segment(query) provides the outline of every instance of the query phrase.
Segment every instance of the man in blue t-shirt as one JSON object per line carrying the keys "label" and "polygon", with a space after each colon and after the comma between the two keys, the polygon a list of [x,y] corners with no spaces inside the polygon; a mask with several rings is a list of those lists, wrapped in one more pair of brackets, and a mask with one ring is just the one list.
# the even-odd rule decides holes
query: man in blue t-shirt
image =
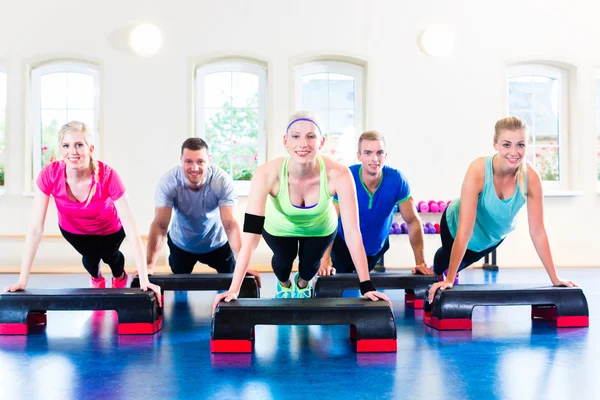
{"label": "man in blue t-shirt", "polygon": [[[234,216],[235,211],[236,195],[231,177],[217,165],[209,163],[209,149],[205,141],[199,138],[188,138],[181,146],[181,166],[174,167],[162,176],[158,183],[155,194],[155,216],[151,226],[148,239],[147,258],[148,271],[152,271],[158,257],[159,251],[166,237],[170,252],[168,261],[173,273],[191,273],[196,263],[200,262],[214,268],[220,273],[232,273],[235,267],[235,259],[241,247],[241,230]],[[173,209],[175,214],[169,229]]]}
{"label": "man in blue t-shirt", "polygon": [[[368,131],[361,135],[358,142],[358,158],[361,163],[350,167],[356,185],[359,213],[360,228],[363,242],[368,261],[369,270],[373,269],[381,260],[384,254],[389,248],[389,231],[393,222],[393,216],[396,203],[403,219],[407,223],[409,238],[414,254],[416,266],[412,273],[428,275],[432,274],[425,262],[424,253],[424,240],[422,224],[415,207],[407,180],[401,172],[395,169],[384,165],[387,155],[385,148],[385,138],[377,131]],[[356,270],[344,238],[344,234],[341,218],[338,223],[338,233],[329,251],[323,256],[319,275],[331,275],[337,273],[350,273]],[[336,195],[334,203],[339,214]]]}

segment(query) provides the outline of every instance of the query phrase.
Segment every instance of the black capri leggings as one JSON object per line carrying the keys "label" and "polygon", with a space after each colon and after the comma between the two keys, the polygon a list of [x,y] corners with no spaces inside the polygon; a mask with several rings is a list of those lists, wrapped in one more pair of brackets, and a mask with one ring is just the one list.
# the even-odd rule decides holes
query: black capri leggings
{"label": "black capri leggings", "polygon": [[84,268],[89,272],[92,277],[98,278],[100,260],[104,261],[111,269],[113,276],[118,278],[123,274],[125,261],[124,256],[119,250],[121,244],[126,236],[123,228],[113,234],[103,235],[86,235],[70,233],[59,227],[62,234],[69,243],[74,247],[76,251],[82,255],[82,260]]}
{"label": "black capri leggings", "polygon": [[[444,211],[440,223],[440,233],[442,245],[437,251],[434,258],[434,270],[435,274],[440,275],[449,267],[450,256],[454,240],[450,233],[446,218],[446,211]],[[461,271],[490,253],[502,243],[503,240],[491,247],[479,252],[472,251],[467,249],[463,258],[459,266],[458,271]]]}
{"label": "black capri leggings", "polygon": [[265,241],[274,253],[272,259],[272,267],[277,279],[281,282],[286,282],[289,280],[294,260],[299,256],[299,270],[300,278],[306,281],[311,280],[317,273],[319,269],[321,260],[326,250],[332,242],[337,232],[336,230],[328,236],[322,237],[288,237],[274,236],[263,230],[263,237]]}

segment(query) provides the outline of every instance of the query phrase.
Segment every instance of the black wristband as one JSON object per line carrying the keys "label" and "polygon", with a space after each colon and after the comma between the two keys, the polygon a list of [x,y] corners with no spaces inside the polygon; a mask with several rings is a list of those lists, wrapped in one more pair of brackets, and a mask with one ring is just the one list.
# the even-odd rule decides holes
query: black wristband
{"label": "black wristband", "polygon": [[244,223],[243,228],[243,232],[246,232],[261,235],[263,231],[263,229],[265,218],[264,216],[259,216],[252,214],[245,213]]}
{"label": "black wristband", "polygon": [[368,292],[372,291],[376,291],[376,289],[371,280],[367,280],[359,283],[361,294],[363,295]]}

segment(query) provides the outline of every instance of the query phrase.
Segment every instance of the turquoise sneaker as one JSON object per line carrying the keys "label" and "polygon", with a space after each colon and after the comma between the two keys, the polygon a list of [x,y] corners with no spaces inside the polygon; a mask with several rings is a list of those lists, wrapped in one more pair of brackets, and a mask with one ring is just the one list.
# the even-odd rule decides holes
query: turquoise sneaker
{"label": "turquoise sneaker", "polygon": [[277,281],[276,294],[275,298],[292,298],[294,297],[294,293],[295,287],[293,281],[292,284],[289,288],[283,287],[279,281]]}
{"label": "turquoise sneaker", "polygon": [[306,288],[299,288],[297,283],[300,277],[298,271],[295,275],[294,279],[293,284],[294,289],[293,298],[311,298],[312,296],[312,286],[310,282],[308,284]]}

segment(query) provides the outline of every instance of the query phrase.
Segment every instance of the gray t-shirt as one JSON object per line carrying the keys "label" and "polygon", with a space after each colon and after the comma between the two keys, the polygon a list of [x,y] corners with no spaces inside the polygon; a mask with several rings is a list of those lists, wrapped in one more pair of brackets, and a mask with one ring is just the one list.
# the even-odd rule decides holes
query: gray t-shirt
{"label": "gray t-shirt", "polygon": [[227,243],[227,237],[220,217],[219,206],[234,206],[237,198],[234,189],[233,181],[230,176],[217,165],[211,163],[206,172],[207,176],[206,181],[200,190],[195,191],[187,186],[182,166],[174,167],[162,176],[158,183],[155,195],[155,207],[168,207],[173,208],[175,212],[171,222],[169,233],[170,238],[176,246],[190,253],[201,254],[215,250]]}

